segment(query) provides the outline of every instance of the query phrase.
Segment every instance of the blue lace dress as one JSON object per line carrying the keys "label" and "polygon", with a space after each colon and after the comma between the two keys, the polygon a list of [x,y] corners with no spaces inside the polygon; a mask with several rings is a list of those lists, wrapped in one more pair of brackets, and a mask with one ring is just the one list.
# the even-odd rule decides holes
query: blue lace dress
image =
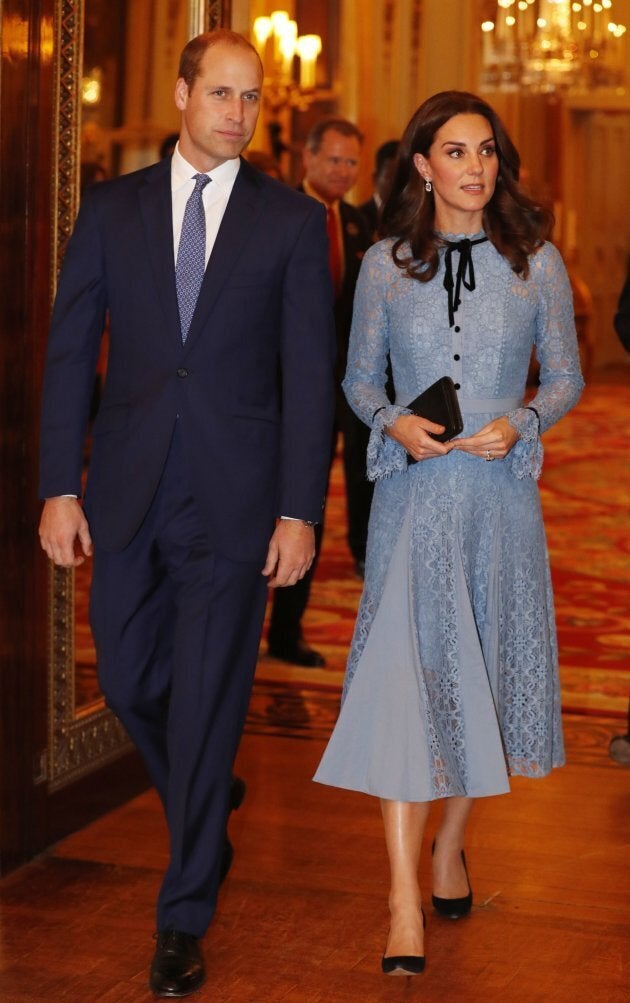
{"label": "blue lace dress", "polygon": [[[476,797],[507,792],[509,773],[537,777],[564,763],[556,635],[549,565],[537,484],[543,458],[536,413],[521,407],[533,344],[540,364],[540,386],[533,402],[544,432],[577,402],[582,388],[570,286],[560,255],[553,245],[546,244],[531,258],[529,279],[521,280],[489,241],[473,247],[476,289],[465,290],[450,328],[443,269],[427,285],[411,279],[392,262],[391,240],[384,240],[366,252],[357,286],[345,391],[351,407],[372,428],[368,451],[368,476],[376,482],[369,531],[365,583],[349,657],[339,718],[314,780],[400,801],[425,801],[457,795]],[[407,466],[405,451],[383,431],[406,409],[405,405],[442,375],[451,375],[457,385],[467,436],[504,413],[521,436],[506,458],[491,463],[458,451]],[[396,404],[388,404],[384,389],[389,354],[396,390]]]}

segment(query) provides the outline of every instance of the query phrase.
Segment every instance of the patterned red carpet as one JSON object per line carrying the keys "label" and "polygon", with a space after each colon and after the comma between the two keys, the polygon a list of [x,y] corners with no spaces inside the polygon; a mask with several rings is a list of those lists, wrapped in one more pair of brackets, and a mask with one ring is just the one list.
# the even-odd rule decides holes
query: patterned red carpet
{"label": "patterned red carpet", "polygon": [[[555,590],[564,710],[573,714],[625,718],[630,690],[630,634],[627,620],[630,540],[628,518],[630,495],[630,467],[627,460],[630,422],[629,375],[621,373],[609,378],[591,380],[578,407],[562,422],[545,435],[546,458],[541,489]],[[247,729],[325,735],[335,720],[344,668],[361,590],[345,542],[345,502],[340,462],[334,464],[323,549],[304,626],[309,643],[326,654],[326,669],[302,669],[269,658],[262,644]],[[94,673],[94,656],[86,620],[88,575],[81,568],[76,581],[77,708],[85,707],[98,697]]]}

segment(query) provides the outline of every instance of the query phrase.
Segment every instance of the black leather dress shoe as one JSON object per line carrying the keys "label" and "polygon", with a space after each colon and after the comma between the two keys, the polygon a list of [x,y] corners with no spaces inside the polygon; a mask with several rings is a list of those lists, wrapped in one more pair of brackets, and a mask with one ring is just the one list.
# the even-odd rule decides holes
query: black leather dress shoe
{"label": "black leather dress shoe", "polygon": [[186,996],[194,992],[203,984],[205,977],[205,970],[198,939],[190,934],[174,930],[167,930],[157,934],[157,944],[150,970],[150,988],[156,996],[169,998]]}
{"label": "black leather dress shoe", "polygon": [[324,656],[319,652],[307,645],[304,641],[300,639],[294,645],[281,647],[269,645],[269,655],[274,658],[307,668],[324,667],[326,663]]}
{"label": "black leather dress shoe", "polygon": [[365,570],[366,564],[365,559],[355,559],[354,564],[354,570],[357,577],[361,579],[365,579]]}
{"label": "black leather dress shoe", "polygon": [[232,774],[229,801],[229,811],[236,810],[240,807],[243,802],[246,792],[246,783],[242,778]]}
{"label": "black leather dress shoe", "polygon": [[222,851],[221,866],[219,880],[219,884],[223,883],[227,877],[232,865],[234,857],[234,847],[226,833],[224,840]]}

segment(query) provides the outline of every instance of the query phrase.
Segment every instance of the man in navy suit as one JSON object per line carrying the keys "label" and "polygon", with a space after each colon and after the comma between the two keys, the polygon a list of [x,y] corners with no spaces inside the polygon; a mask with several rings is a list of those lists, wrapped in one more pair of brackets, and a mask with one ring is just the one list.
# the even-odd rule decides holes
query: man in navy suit
{"label": "man in navy suit", "polygon": [[[56,564],[71,568],[93,553],[93,579],[90,608],[102,692],[140,750],[165,807],[170,839],[170,862],[157,899],[157,945],[150,972],[150,985],[157,996],[186,996],[204,982],[204,968],[199,943],[215,911],[233,762],[247,709],[265,607],[266,588],[292,585],[308,571],[315,553],[313,525],[322,518],[334,407],[334,332],[325,215],[319,204],[252,169],[240,156],[255,130],[263,72],[256,50],[240,35],[222,29],[193,39],[182,52],[174,99],[181,114],[180,140],[172,159],[91,188],[85,195],[64,262],[53,313],[46,366],[42,422],[41,494],[45,500],[40,527],[41,546]],[[82,449],[99,347],[106,318],[109,326],[108,371],[96,421],[85,497],[81,505]]]}
{"label": "man in navy suit", "polygon": [[[363,576],[368,526],[373,488],[366,475],[366,457],[369,429],[351,410],[341,390],[341,384],[345,373],[355,288],[363,256],[372,241],[360,211],[343,198],[357,181],[363,135],[354,123],[342,118],[325,118],[316,122],[307,136],[303,157],[305,172],[301,190],[326,207],[330,251],[329,262],[335,295],[334,309],[337,345],[336,368],[337,390],[335,441],[330,444],[333,455],[338,431],[343,434],[343,461],[346,491],[348,528],[347,539],[357,573]],[[324,655],[309,646],[303,638],[301,621],[308,602],[312,577],[315,569],[314,564],[305,577],[293,588],[275,594],[268,634],[269,652],[273,657],[308,667],[316,667],[325,665]],[[317,531],[317,549],[320,549],[323,527],[320,522]]]}

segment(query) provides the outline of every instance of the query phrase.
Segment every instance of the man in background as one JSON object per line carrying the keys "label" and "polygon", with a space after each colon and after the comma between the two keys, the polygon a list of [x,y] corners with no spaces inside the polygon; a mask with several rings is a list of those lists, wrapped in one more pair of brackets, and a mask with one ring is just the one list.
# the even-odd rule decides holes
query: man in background
{"label": "man in background", "polygon": [[379,240],[379,221],[383,204],[389,192],[399,145],[399,140],[391,140],[382,144],[377,150],[375,156],[375,163],[373,175],[374,191],[370,199],[357,207],[362,214],[373,242]]}
{"label": "man in background", "polygon": [[[337,346],[336,367],[337,389],[335,436],[331,446],[331,463],[338,431],[343,435],[343,460],[346,488],[348,523],[347,539],[357,574],[363,576],[368,523],[373,487],[366,477],[366,453],[370,430],[351,411],[341,390],[341,383],[345,374],[354,293],[362,258],[371,241],[361,213],[343,198],[357,181],[363,137],[356,125],[342,118],[327,118],[316,123],[308,135],[303,153],[304,175],[301,190],[325,206],[329,242],[330,266],[335,298],[335,319]],[[275,593],[268,635],[269,655],[306,667],[316,667],[325,665],[325,658],[304,641],[301,620],[308,601],[314,566],[295,587]],[[321,523],[316,530],[317,551],[320,547],[323,529]]]}

